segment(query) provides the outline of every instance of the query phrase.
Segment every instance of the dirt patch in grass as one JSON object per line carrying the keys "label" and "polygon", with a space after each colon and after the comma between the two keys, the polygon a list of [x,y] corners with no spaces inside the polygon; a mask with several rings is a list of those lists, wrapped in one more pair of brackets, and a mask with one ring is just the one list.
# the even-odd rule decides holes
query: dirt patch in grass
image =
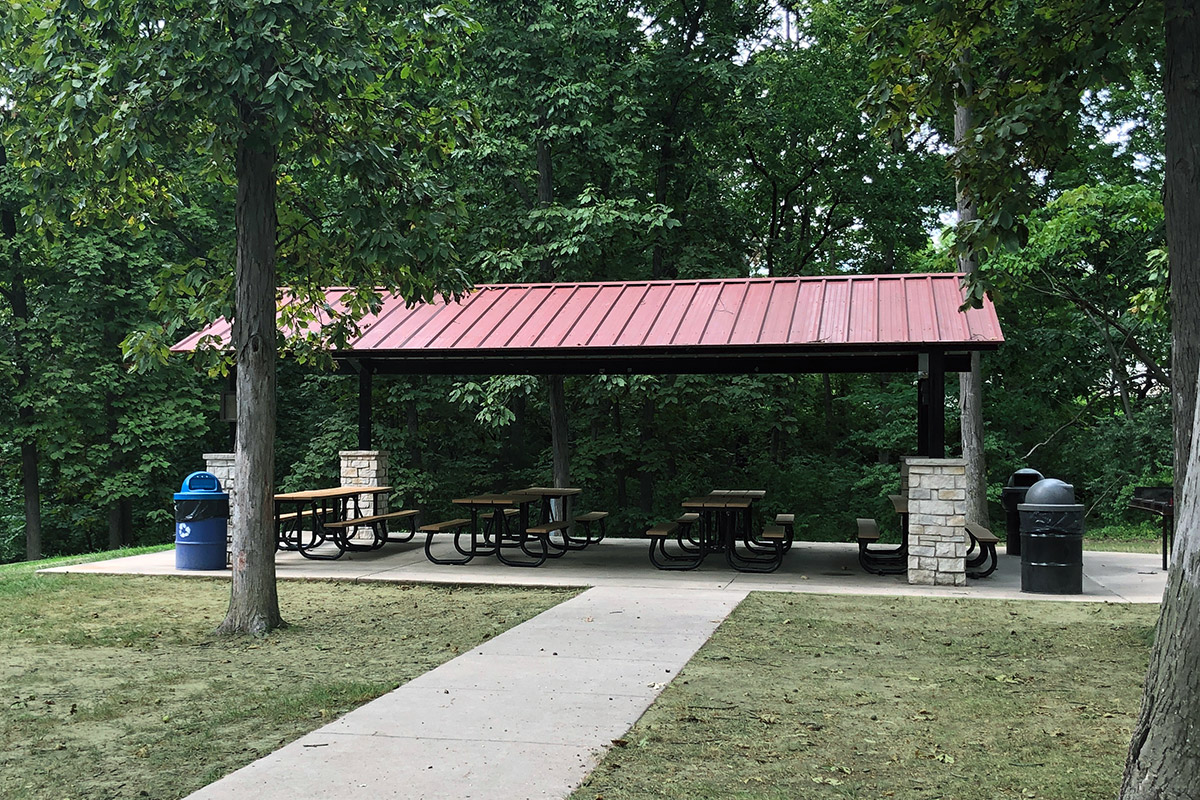
{"label": "dirt patch in grass", "polygon": [[88,576],[38,576],[19,574],[0,579],[0,681],[4,694],[0,714],[0,794],[8,800],[40,798],[178,798],[316,728],[356,706],[394,688],[576,593],[572,590],[280,582],[281,612],[290,626],[263,639],[214,635],[228,604],[229,584],[220,581]]}
{"label": "dirt patch in grass", "polygon": [[761,594],[753,594],[738,608],[572,798],[576,800],[664,798],[902,798],[908,800],[1002,800],[1111,798],[1116,794],[1141,692],[1158,606]]}

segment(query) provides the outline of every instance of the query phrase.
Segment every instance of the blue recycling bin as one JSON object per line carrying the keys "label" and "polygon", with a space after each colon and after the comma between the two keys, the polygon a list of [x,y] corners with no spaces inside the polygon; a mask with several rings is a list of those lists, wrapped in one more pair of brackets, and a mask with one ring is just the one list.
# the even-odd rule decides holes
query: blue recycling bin
{"label": "blue recycling bin", "polygon": [[229,494],[223,491],[216,476],[208,472],[193,472],[184,479],[180,492],[174,494],[175,508],[175,540],[176,568],[180,570],[221,570],[226,568],[226,549],[229,512]]}

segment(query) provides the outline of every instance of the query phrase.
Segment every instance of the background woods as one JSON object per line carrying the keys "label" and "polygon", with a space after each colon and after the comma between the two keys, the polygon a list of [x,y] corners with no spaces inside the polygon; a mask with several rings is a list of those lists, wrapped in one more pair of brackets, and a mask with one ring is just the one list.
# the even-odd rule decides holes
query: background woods
{"label": "background woods", "polygon": [[[279,280],[305,290],[341,281],[406,287],[415,297],[472,283],[948,271],[967,238],[978,248],[1009,343],[981,368],[988,494],[994,504],[1010,471],[1027,465],[1077,484],[1094,528],[1126,530],[1144,523],[1124,511],[1131,486],[1171,481],[1170,322],[1166,303],[1160,45],[1118,38],[1100,76],[1080,74],[1078,60],[1044,58],[1039,78],[1017,73],[1005,27],[1019,24],[1020,3],[957,42],[973,57],[955,74],[911,68],[944,30],[904,42],[888,32],[911,21],[870,2],[526,0],[474,7],[460,25],[442,25],[424,60],[403,64],[405,79],[342,109],[313,94],[335,80],[360,80],[345,58],[334,67],[306,52],[316,79],[292,70],[286,123],[304,134],[277,154]],[[31,534],[44,555],[171,539],[170,494],[205,452],[229,450],[228,427],[217,420],[218,364],[180,361],[132,372],[122,349],[140,363],[233,303],[235,172],[231,147],[169,149],[170,136],[143,137],[121,155],[146,167],[132,175],[69,148],[35,105],[120,104],[120,98],[66,73],[14,83],[52,43],[31,34],[41,10],[2,25],[5,164],[0,171],[0,460],[0,560],[26,558]],[[566,377],[564,384],[573,480],[597,507],[614,509],[613,530],[633,531],[707,485],[745,484],[768,490],[776,511],[795,512],[804,538],[850,539],[854,516],[889,517],[879,504],[898,483],[896,462],[915,444],[916,389],[909,375],[665,376]],[[392,480],[407,502],[434,508],[454,496],[551,477],[549,396],[543,378],[379,377],[374,384],[376,443],[392,452]],[[322,372],[314,351],[292,344],[279,369],[276,479],[282,489],[337,482],[337,450],[355,448],[356,380]],[[980,152],[955,152],[953,90],[968,65],[981,126]],[[980,205],[980,224],[955,232],[956,177],[1020,189]],[[386,97],[426,134],[397,125],[331,146],[328,132],[364,123]],[[193,140],[222,129],[214,110],[199,106],[174,118],[170,135]],[[1045,54],[1054,30],[1036,29],[1024,52]],[[1059,112],[1035,142],[1031,120],[1051,105]],[[363,50],[374,69],[397,55],[387,47]],[[1015,154],[1005,171],[984,158],[1007,147]],[[990,74],[1026,92],[1002,94],[983,78]],[[373,181],[382,163],[396,180]]]}

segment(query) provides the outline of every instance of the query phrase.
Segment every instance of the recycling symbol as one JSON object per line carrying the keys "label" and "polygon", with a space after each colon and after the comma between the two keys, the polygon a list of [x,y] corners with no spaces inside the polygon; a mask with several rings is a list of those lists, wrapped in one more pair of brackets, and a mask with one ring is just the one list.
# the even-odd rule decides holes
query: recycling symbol
{"label": "recycling symbol", "polygon": [[184,523],[180,523],[177,527],[177,534],[179,538],[187,538],[190,534],[190,526]]}

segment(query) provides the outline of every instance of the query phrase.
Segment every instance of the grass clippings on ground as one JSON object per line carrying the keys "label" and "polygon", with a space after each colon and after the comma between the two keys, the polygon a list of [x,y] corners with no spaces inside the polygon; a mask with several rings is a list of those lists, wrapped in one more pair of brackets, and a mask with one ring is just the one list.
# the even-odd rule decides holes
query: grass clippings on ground
{"label": "grass clippings on ground", "polygon": [[65,575],[36,576],[19,569],[0,576],[0,682],[5,696],[0,711],[0,794],[7,800],[87,798],[179,798],[388,691],[576,593],[572,590],[280,582],[280,607],[289,627],[262,638],[217,636],[214,632],[228,605],[228,581]]}
{"label": "grass clippings on ground", "polygon": [[1109,604],[829,596],[757,593],[745,600],[573,796],[573,800],[726,799],[893,798],[900,800],[1107,800],[1116,794],[1140,697],[1158,606]]}

